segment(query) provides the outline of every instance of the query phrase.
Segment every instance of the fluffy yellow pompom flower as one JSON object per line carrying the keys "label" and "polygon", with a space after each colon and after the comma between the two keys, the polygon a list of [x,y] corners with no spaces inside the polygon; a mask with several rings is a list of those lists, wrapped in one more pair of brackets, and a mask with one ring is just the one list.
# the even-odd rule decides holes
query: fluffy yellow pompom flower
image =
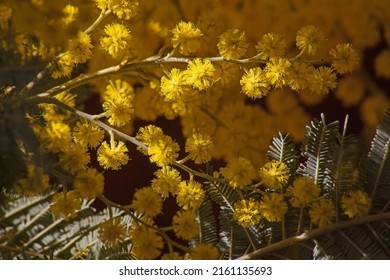
{"label": "fluffy yellow pompom flower", "polygon": [[69,25],[70,23],[74,22],[79,14],[79,8],[75,6],[68,4],[62,9],[62,14],[63,14],[61,19],[62,21],[65,25]]}
{"label": "fluffy yellow pompom flower", "polygon": [[122,224],[121,219],[120,217],[115,217],[101,223],[98,227],[98,234],[99,238],[104,244],[105,245],[109,247],[115,247],[119,244],[125,240],[127,233],[126,225]]}
{"label": "fluffy yellow pompom flower", "polygon": [[369,211],[371,206],[371,200],[368,195],[368,194],[364,192],[361,190],[354,190],[345,195],[343,195],[341,199],[342,207],[342,208],[347,216],[351,218],[358,218],[368,214]]}
{"label": "fluffy yellow pompom flower", "polygon": [[135,255],[138,258],[143,260],[148,259],[156,259],[161,253],[162,248],[163,250],[164,244],[162,238],[157,232],[145,226],[137,225],[132,227],[130,234],[130,238],[132,245],[131,249],[131,253]]}
{"label": "fluffy yellow pompom flower", "polygon": [[296,40],[296,44],[298,48],[304,52],[305,52],[312,55],[316,54],[325,40],[324,34],[315,26],[311,25],[307,26],[305,26],[300,29],[297,33]]}
{"label": "fluffy yellow pompom flower", "polygon": [[209,135],[201,134],[195,134],[186,140],[185,151],[189,153],[190,158],[195,161],[196,164],[204,163],[209,161],[211,160],[211,156],[214,149],[214,144],[210,136]]}
{"label": "fluffy yellow pompom flower", "polygon": [[55,79],[61,78],[67,76],[68,78],[71,74],[74,68],[75,64],[73,58],[69,52],[66,52],[66,53],[56,60],[53,65],[51,71],[51,77]]}
{"label": "fluffy yellow pompom flower", "polygon": [[133,100],[131,95],[116,95],[104,102],[102,106],[105,112],[105,114],[108,118],[108,122],[112,125],[119,126],[125,125],[130,122],[130,120],[134,112],[133,104]]}
{"label": "fluffy yellow pompom flower", "polygon": [[256,67],[250,69],[243,75],[240,81],[241,87],[242,87],[242,91],[249,97],[254,99],[256,98],[260,98],[267,95],[269,92],[270,88],[270,84],[268,79],[266,76],[264,71],[260,67]]}
{"label": "fluffy yellow pompom flower", "polygon": [[337,77],[330,67],[328,67],[322,66],[318,68],[313,70],[310,76],[309,83],[309,89],[313,92],[317,94],[326,94],[330,92],[328,91],[335,89],[337,84],[336,81]]}
{"label": "fluffy yellow pompom flower", "polygon": [[195,210],[199,208],[203,201],[205,196],[205,193],[203,189],[201,184],[195,181],[191,180],[189,181],[182,181],[179,185],[179,191],[178,189],[176,200],[179,206],[183,208],[185,210],[191,210],[191,209]]}
{"label": "fluffy yellow pompom flower", "polygon": [[184,55],[188,55],[195,52],[200,48],[201,44],[200,40],[203,35],[200,29],[195,26],[192,22],[185,22],[181,21],[172,31],[173,36],[172,39],[172,43],[174,48],[179,48],[180,53]]}
{"label": "fluffy yellow pompom flower", "polygon": [[25,196],[32,196],[37,195],[49,188],[49,175],[45,174],[43,169],[41,167],[31,164],[27,164],[27,177],[18,180],[15,187],[16,191],[21,194]]}
{"label": "fluffy yellow pompom flower", "polygon": [[313,179],[308,177],[298,177],[294,182],[292,186],[287,189],[287,191],[291,196],[290,202],[293,207],[302,208],[307,206],[319,196],[321,189],[315,184]]}
{"label": "fluffy yellow pompom flower", "polygon": [[90,156],[87,149],[84,147],[78,145],[74,145],[74,146],[63,148],[63,149],[60,154],[60,163],[61,165],[64,169],[72,174],[74,174],[85,170],[87,165],[90,161]]}
{"label": "fluffy yellow pompom flower", "polygon": [[105,169],[110,169],[117,170],[121,168],[121,166],[127,164],[129,158],[128,153],[127,155],[128,150],[124,142],[120,141],[116,142],[117,141],[111,141],[109,145],[105,140],[100,146],[97,151],[97,159],[100,165]]}
{"label": "fluffy yellow pompom flower", "polygon": [[199,232],[199,226],[196,213],[193,211],[178,211],[173,218],[172,224],[173,230],[177,236],[186,240],[190,240],[196,236]]}
{"label": "fluffy yellow pompom flower", "polygon": [[196,89],[203,90],[207,90],[212,86],[215,81],[215,74],[216,70],[215,68],[209,59],[203,59],[197,58],[189,62],[187,69],[184,71],[184,75],[185,81],[188,85],[192,85]]}
{"label": "fluffy yellow pompom flower", "polygon": [[93,46],[91,42],[91,39],[89,35],[83,32],[80,32],[77,37],[78,38],[69,40],[68,47],[68,51],[73,59],[75,64],[76,63],[83,63],[90,59],[92,55],[92,50]]}
{"label": "fluffy yellow pompom flower", "polygon": [[267,59],[275,57],[282,57],[284,54],[286,50],[286,43],[282,36],[280,34],[272,33],[267,33],[262,36],[261,40],[257,43],[256,48],[258,52],[258,56],[262,59]]}
{"label": "fluffy yellow pompom flower", "polygon": [[248,199],[250,200],[244,200],[246,199],[241,200],[234,205],[234,210],[233,217],[237,222],[237,223],[246,228],[252,225],[255,225],[259,223],[262,217],[262,215],[260,209],[260,202],[256,201],[252,198]]}
{"label": "fluffy yellow pompom flower", "polygon": [[281,189],[286,185],[290,175],[289,170],[286,164],[282,162],[274,160],[272,160],[264,165],[260,170],[259,175],[260,173],[260,180],[264,183],[266,187],[277,190]]}
{"label": "fluffy yellow pompom flower", "polygon": [[114,58],[117,58],[125,54],[129,46],[132,37],[129,31],[124,25],[116,23],[106,25],[104,32],[104,36],[102,37],[100,42],[103,49]]}
{"label": "fluffy yellow pompom flower", "polygon": [[97,125],[93,123],[83,120],[81,121],[77,122],[75,126],[73,128],[73,139],[75,142],[83,147],[89,147],[94,148],[98,146],[102,141],[104,138],[104,131]]}
{"label": "fluffy yellow pompom flower", "polygon": [[276,193],[271,193],[264,196],[263,199],[260,204],[260,210],[262,214],[265,218],[267,220],[270,222],[276,222],[281,221],[288,209],[288,207],[286,203],[282,194]]}
{"label": "fluffy yellow pompom flower", "polygon": [[251,162],[244,158],[240,157],[233,160],[228,163],[228,165],[220,170],[221,174],[227,179],[230,186],[234,188],[242,188],[250,184],[256,177],[256,171]]}
{"label": "fluffy yellow pompom flower", "polygon": [[82,198],[93,199],[104,192],[104,176],[95,169],[90,168],[86,170],[77,174],[74,180],[74,188]]}
{"label": "fluffy yellow pompom flower", "polygon": [[349,72],[350,72],[356,68],[359,62],[359,57],[356,51],[353,49],[351,44],[338,44],[335,48],[330,51],[330,54],[333,58],[332,62],[332,66],[338,73],[343,74]]}
{"label": "fluffy yellow pompom flower", "polygon": [[291,64],[289,60],[285,58],[271,58],[267,63],[265,69],[264,68],[266,78],[267,78],[272,85],[276,87],[281,87],[288,83],[288,76]]}
{"label": "fluffy yellow pompom flower", "polygon": [[193,260],[218,260],[220,256],[220,252],[219,252],[218,248],[211,244],[207,243],[201,243],[191,250],[189,254],[189,258]]}
{"label": "fluffy yellow pompom flower", "polygon": [[162,135],[160,138],[152,142],[148,147],[147,153],[150,157],[150,161],[155,163],[159,166],[163,167],[168,165],[174,162],[178,157],[178,153],[180,149],[179,145],[173,141],[171,137],[167,135]]}
{"label": "fluffy yellow pompom flower", "polygon": [[289,85],[292,90],[299,91],[308,88],[310,83],[310,77],[315,69],[313,65],[311,64],[299,61],[294,61],[291,65],[287,74],[288,74],[287,80]]}
{"label": "fluffy yellow pompom flower", "polygon": [[156,171],[154,174],[156,178],[152,180],[151,187],[164,198],[168,197],[170,192],[174,194],[177,193],[181,179],[180,172],[175,169],[168,166],[166,166]]}
{"label": "fluffy yellow pompom flower", "polygon": [[52,212],[55,216],[67,219],[76,217],[76,212],[81,209],[81,200],[75,191],[70,191],[68,192],[63,192],[55,194],[52,199],[52,203],[50,206],[50,208]]}
{"label": "fluffy yellow pompom flower", "polygon": [[174,68],[166,75],[168,76],[163,76],[161,79],[161,92],[165,99],[169,101],[172,101],[177,99],[180,98],[184,91],[184,88],[186,85],[183,73],[180,69]]}
{"label": "fluffy yellow pompom flower", "polygon": [[154,217],[161,213],[162,209],[162,204],[163,202],[161,196],[156,193],[151,187],[143,187],[145,188],[138,189],[134,194],[131,206],[135,211],[147,217],[153,218]]}
{"label": "fluffy yellow pompom flower", "polygon": [[331,224],[334,220],[336,216],[336,212],[335,207],[333,203],[330,199],[327,199],[323,198],[318,201],[314,202],[313,203],[309,212],[309,213],[312,223],[321,227]]}
{"label": "fluffy yellow pompom flower", "polygon": [[219,36],[219,41],[217,46],[222,57],[228,60],[232,60],[241,58],[245,55],[249,44],[248,43],[246,37],[245,32],[241,31],[237,29],[230,29],[225,32]]}

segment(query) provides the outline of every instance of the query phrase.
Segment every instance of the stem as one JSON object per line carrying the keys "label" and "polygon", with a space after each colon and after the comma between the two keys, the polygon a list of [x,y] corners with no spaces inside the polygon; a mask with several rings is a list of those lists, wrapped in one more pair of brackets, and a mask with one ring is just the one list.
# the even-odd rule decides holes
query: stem
{"label": "stem", "polygon": [[300,214],[298,223],[297,230],[296,234],[298,235],[301,231],[302,224],[303,218],[303,208],[300,209]]}
{"label": "stem", "polygon": [[358,219],[357,219],[340,222],[324,227],[318,228],[293,237],[288,238],[279,242],[272,244],[248,254],[242,256],[237,259],[245,260],[254,259],[264,255],[268,253],[280,250],[291,246],[298,243],[317,238],[318,237],[330,233],[344,229],[354,226],[372,222],[376,222],[390,219],[390,212],[389,212],[366,216]]}
{"label": "stem", "polygon": [[104,19],[105,18],[110,14],[111,14],[112,10],[107,10],[105,11],[101,11],[100,15],[98,17],[84,32],[85,33],[90,34]]}

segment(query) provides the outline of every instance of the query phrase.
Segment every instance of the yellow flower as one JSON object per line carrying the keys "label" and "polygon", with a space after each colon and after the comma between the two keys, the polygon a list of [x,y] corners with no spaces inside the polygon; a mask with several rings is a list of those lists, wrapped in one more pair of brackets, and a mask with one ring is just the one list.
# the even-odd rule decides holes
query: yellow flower
{"label": "yellow flower", "polygon": [[124,142],[120,141],[117,142],[113,141],[110,142],[110,146],[105,140],[100,146],[97,151],[97,159],[100,165],[105,169],[110,169],[117,170],[121,168],[121,165],[126,165],[129,159],[128,153],[127,155],[128,150]]}
{"label": "yellow flower", "polygon": [[218,248],[211,244],[207,243],[201,243],[203,244],[199,244],[194,248],[190,251],[189,255],[190,259],[195,260],[218,260],[220,257],[220,252],[219,252]]}
{"label": "yellow flower", "polygon": [[264,183],[266,187],[277,190],[281,189],[286,185],[290,175],[289,170],[286,164],[282,162],[274,160],[271,161],[266,163],[260,170],[260,180]]}
{"label": "yellow flower", "polygon": [[200,39],[203,35],[200,29],[195,26],[191,21],[187,23],[182,21],[172,30],[173,37],[172,38],[172,43],[174,48],[179,48],[180,53],[184,55],[188,55],[197,51],[201,47],[201,43]]}
{"label": "yellow flower", "polygon": [[90,147],[94,148],[98,146],[102,141],[104,138],[104,131],[97,125],[93,123],[83,120],[81,121],[77,122],[75,126],[73,128],[73,140],[78,144],[83,147]]}
{"label": "yellow flower", "polygon": [[390,78],[390,48],[389,48],[381,51],[375,58],[374,65],[375,73],[380,77],[382,77],[388,79]]}
{"label": "yellow flower", "polygon": [[270,222],[276,222],[281,221],[283,217],[288,210],[287,204],[286,203],[282,194],[276,193],[271,193],[264,196],[262,201],[260,203],[260,210],[262,214],[265,218],[267,220]]}
{"label": "yellow flower", "polygon": [[132,245],[130,252],[140,259],[144,260],[149,259],[154,259],[158,257],[161,253],[161,251],[164,245],[162,238],[157,232],[145,226],[137,225],[132,228],[130,234],[130,238]]}
{"label": "yellow flower", "polygon": [[201,90],[207,90],[212,86],[215,81],[215,74],[216,70],[215,68],[209,59],[203,59],[197,58],[191,61],[190,61],[187,68],[184,72],[184,77],[187,84],[193,86],[193,88]]}
{"label": "yellow flower", "polygon": [[11,19],[13,12],[12,8],[5,5],[1,5],[0,8],[0,24],[3,23],[7,22]]}
{"label": "yellow flower", "polygon": [[285,85],[288,81],[287,79],[291,64],[288,59],[284,58],[270,58],[270,59],[267,63],[265,69],[264,68],[266,78],[268,79],[270,83],[276,87],[281,87]]}
{"label": "yellow flower", "polygon": [[62,12],[63,16],[62,17],[62,21],[65,25],[69,25],[70,23],[74,22],[77,17],[79,14],[79,8],[75,6],[68,4],[63,8]]}
{"label": "yellow flower", "polygon": [[149,145],[154,142],[155,142],[159,139],[164,135],[162,130],[161,128],[154,125],[147,125],[149,126],[141,127],[136,135],[137,140],[138,140],[148,146]]}
{"label": "yellow flower", "polygon": [[108,122],[112,125],[118,126],[122,126],[128,124],[134,112],[133,103],[133,99],[131,95],[123,96],[125,95],[115,95],[104,102],[102,106],[105,112],[105,114],[108,118]]}
{"label": "yellow flower", "polygon": [[176,200],[179,206],[183,208],[185,210],[194,210],[198,209],[201,205],[205,197],[205,193],[203,189],[201,184],[195,181],[191,180],[189,181],[182,181],[179,185],[179,191],[178,189]]}
{"label": "yellow flower", "polygon": [[104,192],[104,176],[95,169],[89,168],[86,170],[78,173],[74,179],[74,188],[82,198],[93,199]]}
{"label": "yellow flower", "polygon": [[52,203],[50,206],[50,208],[53,214],[58,217],[62,217],[66,219],[72,218],[76,217],[76,211],[80,210],[81,208],[81,200],[78,196],[75,191],[70,191],[68,192],[63,192],[55,194],[52,199]]}
{"label": "yellow flower", "polygon": [[63,151],[60,154],[60,163],[64,169],[72,174],[75,174],[86,169],[87,164],[90,162],[90,156],[87,149],[84,147],[76,145],[73,146],[64,148],[63,147]]}
{"label": "yellow flower", "polygon": [[297,33],[296,40],[296,44],[298,48],[304,52],[305,52],[312,55],[316,54],[325,40],[324,34],[316,27],[312,25],[308,25],[310,26],[305,26],[300,29]]}
{"label": "yellow flower", "polygon": [[349,107],[358,105],[362,99],[365,93],[366,87],[365,81],[361,77],[354,75],[350,76],[347,76],[340,80],[336,89],[335,94],[336,98],[339,99],[344,107]]}
{"label": "yellow flower", "polygon": [[129,31],[124,25],[116,23],[106,25],[104,31],[106,35],[102,37],[100,42],[103,49],[109,54],[115,58],[117,58],[125,54],[129,46],[132,37]]}
{"label": "yellow flower", "polygon": [[262,215],[260,209],[260,202],[256,201],[252,198],[248,199],[250,200],[243,199],[238,202],[234,205],[234,210],[233,217],[237,222],[237,223],[246,228],[252,225],[255,225],[259,223],[262,217]]}
{"label": "yellow flower", "polygon": [[134,0],[111,0],[110,3],[109,9],[112,9],[113,13],[120,19],[126,20],[130,20],[136,16],[139,4],[138,1]]}
{"label": "yellow flower", "polygon": [[32,196],[37,195],[49,188],[49,175],[45,174],[42,168],[33,164],[27,164],[27,177],[20,179],[16,182],[16,186],[15,188],[17,192],[25,196]]}
{"label": "yellow flower", "polygon": [[212,153],[214,148],[214,144],[210,136],[209,135],[201,134],[195,134],[186,140],[185,151],[189,153],[190,158],[195,161],[196,164],[204,163],[210,161],[212,156]]}
{"label": "yellow flower", "polygon": [[309,212],[309,213],[312,223],[321,227],[331,224],[334,220],[336,216],[336,211],[332,201],[328,199],[323,198],[318,201],[313,203]]}
{"label": "yellow flower", "polygon": [[332,66],[338,73],[343,74],[349,72],[350,72],[355,69],[358,65],[359,61],[359,57],[356,51],[353,49],[351,44],[338,44],[335,48],[330,51],[330,54],[333,58],[332,62]]}
{"label": "yellow flower", "polygon": [[285,41],[281,35],[280,34],[272,33],[267,33],[262,36],[261,40],[257,43],[256,48],[258,52],[259,57],[262,59],[267,59],[275,57],[282,57],[284,54],[287,46]]}
{"label": "yellow flower", "polygon": [[255,169],[250,161],[244,158],[240,157],[233,160],[228,163],[228,165],[220,170],[221,174],[227,179],[230,186],[234,188],[242,188],[250,184],[255,177],[256,177],[256,173]]}
{"label": "yellow flower", "polygon": [[[71,117],[71,113],[68,111],[61,110],[57,105],[51,104],[46,104],[42,103],[44,104],[39,104],[39,108],[41,108],[44,119],[48,122],[61,122]],[[75,95],[73,94],[68,91],[64,91],[59,93],[54,96],[54,98],[70,107],[74,108],[76,103],[75,100]]]}
{"label": "yellow flower", "polygon": [[307,206],[319,196],[321,189],[315,184],[313,179],[308,177],[298,177],[294,182],[292,186],[287,189],[287,191],[291,196],[290,202],[293,207],[302,208]]}
{"label": "yellow flower", "polygon": [[103,222],[98,226],[98,230],[99,238],[104,244],[105,245],[109,247],[116,247],[117,245],[125,240],[127,234],[127,230],[125,225],[121,223],[121,218],[119,217],[115,217]]}
{"label": "yellow flower", "polygon": [[90,59],[92,55],[92,50],[93,46],[91,42],[91,39],[89,35],[83,32],[80,32],[77,37],[78,38],[69,40],[68,46],[68,50],[70,54],[73,59],[74,63],[83,63]]}
{"label": "yellow flower", "polygon": [[150,161],[155,163],[159,166],[163,167],[168,165],[174,162],[178,157],[178,153],[180,148],[178,144],[172,140],[171,136],[166,135],[162,135],[160,138],[152,142],[148,147],[147,153],[150,157]]}
{"label": "yellow flower", "polygon": [[307,88],[308,88],[309,84],[310,77],[312,73],[315,69],[313,65],[311,64],[299,61],[294,61],[291,65],[291,66],[288,72],[288,78],[287,76],[288,83],[291,89],[297,91],[303,90]]}
{"label": "yellow flower", "polygon": [[231,60],[238,59],[245,55],[245,54],[249,45],[246,38],[245,33],[237,29],[230,29],[225,32],[219,36],[219,41],[217,45],[219,52],[224,59]]}
{"label": "yellow flower", "polygon": [[344,194],[341,198],[341,205],[344,212],[348,217],[353,218],[358,218],[368,214],[371,206],[371,200],[367,194],[361,190],[355,190],[348,193],[349,194]]}
{"label": "yellow flower", "polygon": [[199,224],[197,220],[197,216],[195,212],[193,211],[178,211],[173,218],[172,227],[173,225],[173,230],[177,236],[186,240],[190,240],[196,236],[199,232]]}
{"label": "yellow flower", "polygon": [[168,166],[166,166],[158,170],[154,173],[156,177],[156,178],[152,180],[151,187],[164,198],[168,197],[170,192],[171,193],[177,193],[181,180],[180,173],[175,169]]}
{"label": "yellow flower", "polygon": [[259,67],[254,67],[256,68],[252,68],[245,72],[240,81],[241,87],[242,87],[242,91],[249,97],[254,99],[256,98],[260,98],[267,95],[269,93],[270,87],[270,83],[263,70]]}
{"label": "yellow flower", "polygon": [[173,68],[167,75],[167,76],[168,77],[164,76],[161,78],[161,92],[165,99],[169,101],[172,101],[177,99],[180,98],[183,93],[184,89],[186,85],[183,73],[182,71],[176,68]]}
{"label": "yellow flower", "polygon": [[162,206],[163,202],[161,196],[156,193],[151,187],[144,187],[142,188],[137,190],[134,195],[133,198],[131,206],[135,211],[147,217],[153,218],[162,212]]}
{"label": "yellow flower", "polygon": [[51,70],[51,77],[55,79],[61,78],[67,76],[68,78],[71,74],[74,68],[75,64],[73,58],[69,52],[67,52],[55,61]]}
{"label": "yellow flower", "polygon": [[337,77],[330,67],[321,66],[320,68],[314,69],[310,76],[309,85],[309,89],[313,92],[317,94],[326,94],[331,90],[335,89],[336,87],[336,81]]}

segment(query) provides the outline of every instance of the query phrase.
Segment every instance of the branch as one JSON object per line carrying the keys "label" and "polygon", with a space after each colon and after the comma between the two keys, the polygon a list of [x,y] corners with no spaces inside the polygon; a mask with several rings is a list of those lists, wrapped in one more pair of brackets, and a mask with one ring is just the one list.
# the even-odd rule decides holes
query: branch
{"label": "branch", "polygon": [[298,243],[310,240],[326,234],[345,229],[350,227],[359,225],[367,223],[376,222],[390,219],[390,212],[381,213],[367,216],[357,219],[351,220],[335,223],[331,225],[306,232],[300,235],[289,238],[257,250],[251,253],[242,256],[236,259],[244,260],[248,260],[257,258],[268,253],[286,248]]}

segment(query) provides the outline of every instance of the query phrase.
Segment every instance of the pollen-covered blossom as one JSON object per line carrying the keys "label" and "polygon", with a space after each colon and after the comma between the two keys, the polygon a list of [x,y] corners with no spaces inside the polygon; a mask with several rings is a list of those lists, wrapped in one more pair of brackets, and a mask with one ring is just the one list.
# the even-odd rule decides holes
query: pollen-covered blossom
{"label": "pollen-covered blossom", "polygon": [[172,101],[177,99],[180,98],[184,91],[184,87],[186,87],[186,84],[183,73],[180,69],[174,68],[168,73],[167,72],[167,76],[163,76],[161,79],[161,92],[165,99],[169,101]]}
{"label": "pollen-covered blossom", "polygon": [[130,120],[134,112],[133,103],[133,95],[120,95],[118,94],[107,99],[102,105],[103,108],[108,119],[109,124],[117,126],[121,126],[125,125],[130,122]]}
{"label": "pollen-covered blossom", "polygon": [[242,91],[249,97],[254,99],[256,98],[260,98],[267,95],[269,92],[270,88],[270,84],[268,79],[267,78],[263,69],[259,67],[255,67],[250,69],[243,75],[240,81],[241,87],[242,87]]}
{"label": "pollen-covered blossom", "polygon": [[266,195],[265,195],[260,203],[260,210],[265,219],[269,221],[270,222],[276,222],[281,221],[288,209],[287,203],[285,202],[284,197],[282,194],[276,193],[270,193]]}
{"label": "pollen-covered blossom", "polygon": [[21,194],[25,196],[32,196],[37,195],[49,188],[49,175],[45,174],[43,169],[37,165],[31,164],[27,164],[27,177],[18,180],[15,187],[16,191]]}
{"label": "pollen-covered blossom", "polygon": [[113,0],[109,1],[110,4],[108,8],[112,10],[115,15],[120,19],[126,20],[130,20],[136,16],[139,4],[137,0]]}
{"label": "pollen-covered blossom", "polygon": [[155,191],[162,196],[161,197],[165,198],[169,196],[169,193],[173,193],[173,194],[177,193],[181,179],[179,171],[175,169],[168,166],[164,167],[163,167],[155,172],[154,174],[156,178],[152,180],[151,185],[154,191]]}
{"label": "pollen-covered blossom", "polygon": [[68,4],[63,8],[62,12],[63,16],[62,17],[62,21],[65,25],[69,25],[70,23],[74,22],[77,17],[79,14],[79,8],[70,4]]}
{"label": "pollen-covered blossom", "polygon": [[243,157],[239,157],[229,162],[228,165],[220,170],[221,174],[227,179],[230,186],[234,188],[242,188],[250,184],[256,177],[256,171],[251,162]]}
{"label": "pollen-covered blossom", "polygon": [[117,58],[125,54],[128,47],[131,41],[132,37],[128,29],[124,25],[116,23],[106,25],[104,32],[104,36],[102,37],[100,42],[103,49],[114,58]]}
{"label": "pollen-covered blossom", "polygon": [[154,191],[151,187],[144,187],[142,188],[137,190],[134,195],[133,198],[131,206],[136,212],[142,214],[146,217],[148,217],[152,218],[156,216],[161,213],[162,209],[162,204],[163,202],[161,196]]}
{"label": "pollen-covered blossom", "polygon": [[195,134],[186,140],[185,151],[189,153],[190,158],[197,164],[204,163],[210,161],[214,147],[214,145],[213,141],[209,135],[203,134]]}
{"label": "pollen-covered blossom", "polygon": [[219,36],[219,41],[217,45],[219,52],[224,59],[230,60],[239,59],[244,56],[246,52],[249,45],[246,38],[245,32],[241,31],[237,29],[230,29],[225,32]]}
{"label": "pollen-covered blossom", "polygon": [[333,58],[332,62],[332,66],[338,73],[343,74],[345,73],[350,72],[355,69],[358,65],[359,61],[359,57],[357,53],[353,48],[351,44],[338,44],[335,48],[330,51],[330,54]]}
{"label": "pollen-covered blossom", "polygon": [[199,244],[189,252],[189,258],[193,260],[218,260],[220,257],[220,253],[217,247],[209,243],[203,243]]}
{"label": "pollen-covered blossom", "polygon": [[173,141],[171,137],[167,135],[162,135],[160,138],[150,143],[148,147],[147,153],[150,157],[150,161],[155,163],[159,166],[163,167],[168,165],[174,162],[178,157],[178,153],[180,149],[179,145]]}
{"label": "pollen-covered blossom", "polygon": [[358,105],[362,99],[365,93],[367,85],[363,79],[357,75],[350,75],[352,76],[347,76],[340,80],[336,89],[335,93],[335,97],[341,102],[344,107],[349,107]]}
{"label": "pollen-covered blossom", "polygon": [[309,63],[307,63],[300,61],[293,61],[290,68],[288,74],[287,81],[288,79],[288,84],[292,90],[298,91],[303,90],[309,87],[311,73],[316,70],[315,69],[313,65]]}
{"label": "pollen-covered blossom", "polygon": [[236,220],[238,224],[244,227],[248,227],[252,225],[255,225],[259,223],[262,217],[262,215],[260,209],[260,202],[252,198],[248,198],[250,199],[244,199],[237,202],[234,206],[234,211],[233,216],[234,220]]}
{"label": "pollen-covered blossom", "polygon": [[274,160],[267,162],[260,170],[259,175],[260,173],[260,180],[264,183],[267,188],[278,190],[283,188],[286,185],[290,175],[289,170],[286,164],[282,162]]}
{"label": "pollen-covered blossom", "polygon": [[80,32],[77,37],[78,38],[69,40],[68,47],[68,51],[73,59],[75,64],[76,63],[83,63],[90,59],[92,55],[92,50],[93,46],[91,42],[91,39],[89,35],[83,32]]}
{"label": "pollen-covered blossom", "polygon": [[126,225],[123,224],[120,217],[115,217],[101,223],[98,227],[98,233],[99,239],[103,242],[105,246],[111,247],[115,247],[125,240],[127,233]]}
{"label": "pollen-covered blossom", "polygon": [[154,125],[147,125],[149,126],[141,127],[139,130],[136,135],[137,140],[138,140],[148,146],[149,145],[159,139],[164,135],[162,130],[161,128]]}
{"label": "pollen-covered blossom", "polygon": [[308,25],[301,28],[297,33],[296,40],[296,44],[299,49],[309,54],[314,55],[318,52],[321,46],[324,42],[325,41],[325,37],[322,31],[317,27],[312,25]]}
{"label": "pollen-covered blossom", "polygon": [[347,194],[344,194],[341,198],[341,205],[344,212],[348,217],[353,218],[358,218],[368,214],[369,211],[371,206],[371,200],[367,193],[361,190],[353,190],[355,191],[351,191]]}
{"label": "pollen-covered blossom", "polygon": [[121,166],[127,164],[129,158],[128,153],[127,155],[128,150],[124,142],[120,141],[116,142],[117,141],[111,141],[109,145],[105,140],[100,146],[97,151],[97,159],[100,165],[105,169],[110,169],[117,170],[121,168]]}
{"label": "pollen-covered blossom", "polygon": [[258,52],[258,56],[262,59],[267,59],[275,57],[282,57],[285,53],[286,49],[286,45],[287,46],[285,41],[281,35],[276,33],[267,33],[262,36],[261,40],[257,43],[256,48]]}
{"label": "pollen-covered blossom", "polygon": [[82,198],[93,199],[104,192],[104,176],[95,169],[93,168],[89,168],[86,170],[78,173],[74,179],[74,188]]}
{"label": "pollen-covered blossom", "polygon": [[179,206],[183,208],[185,210],[195,210],[199,208],[203,201],[205,197],[205,192],[203,189],[201,184],[195,181],[191,180],[189,181],[183,181],[179,184],[179,188],[177,192],[177,195],[176,200]]}
{"label": "pollen-covered blossom", "polygon": [[291,196],[290,202],[293,207],[302,208],[307,206],[313,201],[318,198],[321,190],[319,186],[317,186],[312,178],[306,177],[298,177],[294,182],[292,186],[287,189],[287,191]]}
{"label": "pollen-covered blossom", "polygon": [[180,53],[184,55],[188,55],[197,51],[201,46],[201,40],[200,40],[203,35],[200,29],[195,26],[192,22],[188,22],[181,21],[172,31],[173,36],[172,39],[172,43],[174,48],[179,48]]}
{"label": "pollen-covered blossom", "polygon": [[313,70],[310,76],[309,85],[309,89],[313,92],[317,94],[326,94],[331,90],[335,89],[337,84],[336,81],[337,77],[330,67],[322,66]]}
{"label": "pollen-covered blossom", "polygon": [[270,58],[270,59],[267,63],[265,69],[264,68],[266,78],[267,78],[272,85],[276,87],[281,87],[288,83],[288,75],[291,64],[289,60],[285,58]]}
{"label": "pollen-covered blossom", "polygon": [[192,85],[196,89],[203,90],[207,90],[212,86],[215,81],[215,74],[216,70],[215,68],[209,59],[203,59],[197,58],[190,61],[187,68],[184,72],[185,81],[188,85]]}
{"label": "pollen-covered blossom", "polygon": [[139,259],[156,259],[161,253],[162,248],[163,250],[164,245],[162,237],[154,230],[145,226],[139,225],[132,225],[132,228],[130,232],[130,238],[132,246],[130,252],[134,255]]}
{"label": "pollen-covered blossom", "polygon": [[94,148],[98,146],[102,141],[104,138],[104,131],[97,125],[88,121],[84,120],[80,121],[79,120],[73,128],[73,132],[72,135],[74,140],[76,144],[80,145],[83,147],[89,147]]}
{"label": "pollen-covered blossom", "polygon": [[[54,104],[48,104],[42,103],[44,104],[39,104],[39,108],[43,109],[42,110],[42,114],[44,118],[47,122],[61,122],[71,117],[71,113],[68,111],[62,110],[57,106]],[[74,108],[76,103],[75,100],[75,95],[68,91],[64,91],[55,95],[54,98],[70,107]]]}
{"label": "pollen-covered blossom", "polygon": [[331,224],[334,220],[336,216],[336,212],[335,207],[333,203],[330,199],[323,198],[318,201],[312,203],[309,213],[312,223],[321,227]]}
{"label": "pollen-covered blossom", "polygon": [[75,191],[69,191],[67,192],[63,192],[55,194],[52,199],[52,204],[51,202],[50,208],[53,214],[58,217],[67,219],[76,217],[76,212],[81,209],[81,200],[79,196],[77,195]]}
{"label": "pollen-covered blossom", "polygon": [[67,52],[55,61],[51,70],[51,77],[55,79],[61,78],[67,76],[68,78],[71,74],[74,68],[75,64],[73,58],[69,52]]}
{"label": "pollen-covered blossom", "polygon": [[173,218],[172,224],[173,230],[177,236],[186,240],[190,240],[196,236],[199,232],[199,224],[197,220],[197,216],[195,212],[193,211],[178,211]]}
{"label": "pollen-covered blossom", "polygon": [[74,146],[63,148],[63,149],[60,154],[60,163],[61,165],[64,169],[72,174],[75,174],[86,169],[87,164],[90,162],[90,156],[87,149],[84,147],[77,145],[72,145]]}

